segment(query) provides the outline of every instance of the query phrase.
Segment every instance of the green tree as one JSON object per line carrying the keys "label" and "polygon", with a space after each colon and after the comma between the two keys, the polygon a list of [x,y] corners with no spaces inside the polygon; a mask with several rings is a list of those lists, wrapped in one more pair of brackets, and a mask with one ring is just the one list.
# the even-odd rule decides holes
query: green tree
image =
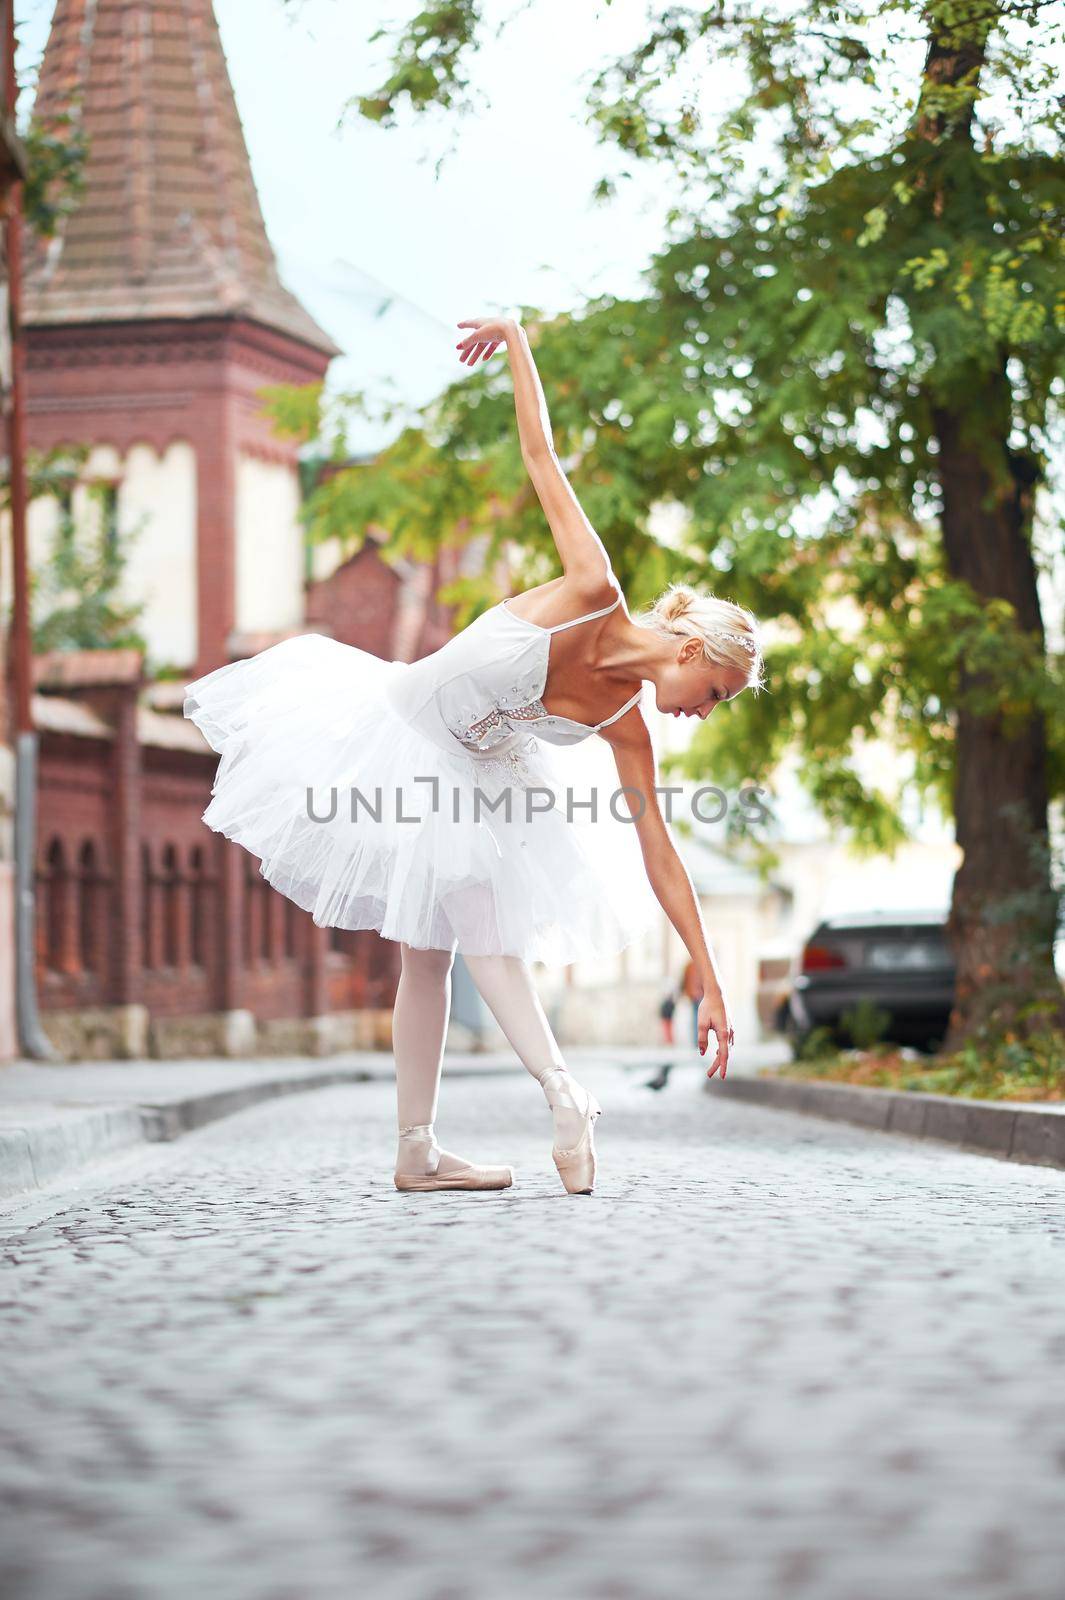
{"label": "green tree", "polygon": [[131,543],[142,532],[142,525],[122,533],[116,523],[117,504],[111,485],[88,485],[89,515],[79,527],[72,512],[72,494],[88,452],[83,449],[32,455],[27,463],[27,491],[30,499],[53,497],[60,508],[55,533],[47,557],[30,574],[31,638],[34,655],[54,650],[134,648],[147,655],[147,643],[137,626],[144,610],[144,602],[124,602],[119,593]]}
{"label": "green tree", "polygon": [[52,114],[47,125],[31,119],[22,135],[27,161],[27,176],[23,184],[22,205],[24,215],[33,232],[41,238],[53,238],[60,223],[80,201],[84,191],[84,169],[87,156],[87,142],[76,116],[68,112]]}
{"label": "green tree", "polygon": [[[701,730],[692,757],[723,781],[766,780],[787,748],[799,750],[803,778],[825,814],[870,847],[889,848],[903,833],[895,800],[860,783],[853,760],[863,738],[888,737],[912,760],[912,782],[952,811],[964,859],[954,884],[951,923],[959,995],[948,1046],[992,1026],[1037,1029],[1064,1016],[1051,951],[1059,904],[1048,852],[1048,802],[1064,788],[1062,658],[1048,652],[1036,578],[1061,541],[1049,518],[1051,441],[1061,422],[1065,344],[1063,107],[1056,90],[1062,7],[1014,0],[884,0],[868,5],[810,0],[801,10],[738,4],[657,7],[641,46],[598,72],[589,106],[602,138],[633,161],[666,162],[679,198],[638,300],[601,299],[534,332],[560,458],[637,604],[677,576],[727,594],[778,624],[767,696],[749,696]],[[551,540],[522,474],[505,371],[495,369],[456,383],[372,465],[333,475],[307,509],[324,533],[383,521],[401,548],[429,548],[461,531],[524,543],[526,580],[551,572]],[[393,35],[387,81],[351,102],[358,113],[388,127],[400,108],[470,107],[470,69],[489,20],[482,0],[424,0],[415,18]],[[652,536],[647,513],[660,500],[684,507],[687,531],[668,547]],[[727,61],[741,87],[727,107],[706,75]],[[474,609],[486,598],[470,585],[461,595]]]}

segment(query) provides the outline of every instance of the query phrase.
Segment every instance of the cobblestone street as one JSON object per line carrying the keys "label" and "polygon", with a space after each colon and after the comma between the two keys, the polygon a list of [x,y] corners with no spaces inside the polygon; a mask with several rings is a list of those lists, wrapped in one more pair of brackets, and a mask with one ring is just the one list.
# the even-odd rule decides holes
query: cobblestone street
{"label": "cobblestone street", "polygon": [[693,1062],[655,1094],[642,1071],[580,1070],[601,1101],[599,1187],[593,1197],[567,1197],[550,1162],[550,1117],[527,1075],[445,1081],[437,1126],[442,1143],[467,1157],[512,1163],[516,1184],[503,1194],[404,1196],[393,1189],[394,1099],[390,1084],[356,1084],[261,1105],[177,1142],[114,1158],[0,1213],[3,1258],[0,1595],[9,1600],[351,1600],[476,1600],[504,1595],[587,1600],[656,1600],[696,1594],[848,1600],[1060,1600],[1065,1557],[1065,1175],[714,1099]]}

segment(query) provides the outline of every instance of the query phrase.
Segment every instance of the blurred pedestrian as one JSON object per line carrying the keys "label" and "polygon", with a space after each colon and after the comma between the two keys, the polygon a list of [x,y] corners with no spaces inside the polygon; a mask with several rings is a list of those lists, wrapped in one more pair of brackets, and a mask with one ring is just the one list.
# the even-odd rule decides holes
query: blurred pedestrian
{"label": "blurred pedestrian", "polygon": [[691,1003],[691,1024],[693,1042],[698,1049],[698,1017],[699,1007],[704,991],[694,961],[690,959],[685,967],[681,984],[682,993]]}
{"label": "blurred pedestrian", "polygon": [[671,979],[669,986],[660,1002],[659,1013],[662,1029],[662,1043],[674,1045],[674,1017],[676,1005],[677,993],[676,986]]}

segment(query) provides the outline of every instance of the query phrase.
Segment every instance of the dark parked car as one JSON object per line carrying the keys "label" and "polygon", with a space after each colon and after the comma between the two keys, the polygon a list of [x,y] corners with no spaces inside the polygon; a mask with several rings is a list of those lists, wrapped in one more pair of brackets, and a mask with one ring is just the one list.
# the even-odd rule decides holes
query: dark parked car
{"label": "dark parked car", "polygon": [[786,1028],[797,1048],[815,1027],[829,1027],[836,1041],[847,1046],[854,1042],[843,1016],[864,1000],[888,1014],[883,1037],[893,1042],[931,1048],[943,1040],[954,998],[955,968],[945,935],[945,914],[918,910],[909,913],[856,913],[825,918],[806,940],[787,1005]]}

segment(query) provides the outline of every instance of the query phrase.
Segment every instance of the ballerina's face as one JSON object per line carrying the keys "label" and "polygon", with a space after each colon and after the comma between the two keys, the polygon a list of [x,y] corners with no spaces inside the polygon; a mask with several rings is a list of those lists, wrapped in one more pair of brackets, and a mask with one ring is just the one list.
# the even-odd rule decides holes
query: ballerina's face
{"label": "ballerina's face", "polygon": [[660,711],[676,716],[697,716],[704,721],[717,705],[732,699],[747,687],[747,675],[738,669],[710,664],[705,661],[701,648],[696,641],[686,640],[678,652],[677,658],[664,669],[656,683],[656,705]]}

